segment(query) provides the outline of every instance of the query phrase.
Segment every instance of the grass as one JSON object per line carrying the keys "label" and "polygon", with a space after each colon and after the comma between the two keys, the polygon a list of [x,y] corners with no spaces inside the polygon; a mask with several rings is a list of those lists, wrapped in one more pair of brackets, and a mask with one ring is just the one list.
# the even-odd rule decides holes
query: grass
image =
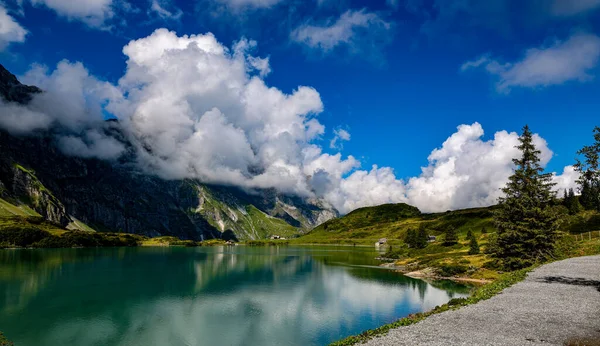
{"label": "grass", "polygon": [[365,331],[358,335],[348,337],[339,341],[330,344],[330,346],[348,346],[363,343],[375,337],[387,334],[392,329],[410,325],[417,323],[432,315],[451,310],[455,310],[461,307],[477,303],[477,302],[488,299],[492,297],[518,282],[524,280],[527,274],[532,268],[525,269],[501,275],[497,280],[492,283],[476,288],[472,295],[468,298],[453,299],[446,304],[439,306],[428,312],[413,314],[375,329]]}
{"label": "grass", "polygon": [[0,217],[21,216],[27,217],[28,216],[42,216],[34,210],[28,206],[24,204],[16,205],[9,202],[5,200],[0,198]]}
{"label": "grass", "polygon": [[97,231],[83,222],[74,218],[73,217],[73,221],[67,226],[67,229],[74,229],[82,231],[91,232],[95,232]]}

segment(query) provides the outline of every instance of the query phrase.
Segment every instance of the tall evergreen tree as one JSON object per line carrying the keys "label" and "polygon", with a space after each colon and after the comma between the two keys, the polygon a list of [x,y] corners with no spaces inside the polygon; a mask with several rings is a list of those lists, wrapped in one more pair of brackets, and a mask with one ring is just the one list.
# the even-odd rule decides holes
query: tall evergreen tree
{"label": "tall evergreen tree", "polygon": [[479,245],[475,236],[470,237],[470,241],[469,246],[470,246],[468,254],[471,255],[479,254],[480,253],[480,249]]}
{"label": "tall evergreen tree", "polygon": [[405,237],[404,241],[410,248],[414,248],[416,247],[417,239],[417,234],[416,230],[412,229],[409,229],[406,234]]}
{"label": "tall evergreen tree", "polygon": [[422,249],[427,247],[428,243],[428,236],[427,231],[425,228],[421,227],[418,232],[417,237],[417,241],[415,245],[417,245],[414,247]]}
{"label": "tall evergreen tree", "polygon": [[456,231],[454,227],[450,226],[449,226],[445,233],[443,245],[447,246],[456,244],[458,241],[458,236]]}
{"label": "tall evergreen tree", "polygon": [[577,154],[583,156],[583,160],[577,159],[574,166],[576,171],[580,173],[580,177],[577,182],[580,186],[580,194],[581,192],[580,202],[586,210],[596,210],[600,211],[600,127],[596,126],[593,131],[594,143],[591,145],[585,146],[577,152]]}
{"label": "tall evergreen tree", "polygon": [[516,167],[506,186],[503,190],[505,196],[499,199],[500,207],[494,216],[495,223],[498,230],[496,241],[493,247],[493,256],[499,259],[504,267],[508,269],[515,269],[525,267],[552,255],[556,243],[558,224],[556,215],[550,207],[554,202],[555,194],[552,190],[551,174],[545,174],[540,164],[540,152],[533,143],[533,136],[527,124],[524,128],[517,147],[521,153],[521,158],[512,159]]}

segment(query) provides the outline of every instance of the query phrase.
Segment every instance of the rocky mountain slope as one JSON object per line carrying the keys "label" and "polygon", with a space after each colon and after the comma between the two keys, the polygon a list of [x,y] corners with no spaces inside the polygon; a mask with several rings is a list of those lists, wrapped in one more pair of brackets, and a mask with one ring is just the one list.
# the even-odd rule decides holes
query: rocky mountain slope
{"label": "rocky mountain slope", "polygon": [[[263,239],[272,234],[291,236],[304,233],[315,226],[337,216],[337,212],[320,201],[306,201],[296,197],[283,195],[269,189],[251,194],[234,187],[204,185],[196,180],[166,180],[138,171],[133,163],[133,151],[117,162],[111,162],[67,156],[58,149],[53,136],[48,132],[22,137],[0,130],[0,202],[20,208],[30,208],[47,220],[63,227],[102,231],[113,231],[153,236],[167,235],[196,240],[215,238],[232,239]],[[43,92],[36,87],[23,85],[9,72],[0,65],[0,95],[4,101],[25,104],[31,100],[33,94]],[[103,131],[127,145],[127,138],[121,133],[118,121],[106,121]]]}

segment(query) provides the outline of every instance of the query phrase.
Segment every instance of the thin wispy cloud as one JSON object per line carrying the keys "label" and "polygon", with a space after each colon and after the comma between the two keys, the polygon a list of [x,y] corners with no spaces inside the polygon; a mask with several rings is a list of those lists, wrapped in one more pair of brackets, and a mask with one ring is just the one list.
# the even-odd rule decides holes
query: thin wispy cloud
{"label": "thin wispy cloud", "polygon": [[335,149],[339,149],[343,148],[343,142],[345,141],[349,141],[351,137],[350,133],[346,130],[342,129],[335,129],[334,132],[334,136],[330,142],[330,148]]}
{"label": "thin wispy cloud", "polygon": [[589,72],[598,65],[600,54],[600,37],[593,34],[578,33],[563,41],[556,41],[549,45],[528,49],[521,60],[510,62],[503,62],[498,59],[494,59],[489,56],[484,56],[472,61],[465,62],[461,67],[462,71],[478,68],[482,68],[496,79],[496,90],[501,93],[508,93],[514,87],[529,88],[536,88],[562,84],[570,81],[587,82],[595,77]]}
{"label": "thin wispy cloud", "polygon": [[113,0],[30,0],[31,4],[35,6],[43,6],[53,11],[58,15],[72,21],[80,21],[91,27],[97,28],[101,28],[105,27],[105,22],[109,19],[113,17],[115,13],[114,8],[117,4],[117,1]]}
{"label": "thin wispy cloud", "polygon": [[349,52],[359,52],[363,51],[363,45],[372,48],[379,49],[374,47],[374,42],[386,42],[392,27],[391,23],[381,18],[378,14],[363,9],[358,11],[349,10],[341,14],[339,18],[331,18],[323,22],[317,24],[307,23],[300,26],[293,30],[290,36],[292,40],[309,48],[326,54],[337,48],[342,47],[348,48]]}
{"label": "thin wispy cloud", "polygon": [[176,7],[172,0],[151,0],[150,7],[148,14],[151,16],[156,16],[164,20],[172,20],[177,21],[181,19],[183,12],[180,8]]}
{"label": "thin wispy cloud", "polygon": [[600,8],[600,0],[553,0],[551,10],[555,16],[568,16],[579,15]]}

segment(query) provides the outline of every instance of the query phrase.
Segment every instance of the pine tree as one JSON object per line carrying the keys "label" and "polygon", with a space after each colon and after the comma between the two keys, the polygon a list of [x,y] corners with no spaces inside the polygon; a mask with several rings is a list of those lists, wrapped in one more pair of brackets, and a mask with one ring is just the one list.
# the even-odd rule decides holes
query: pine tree
{"label": "pine tree", "polygon": [[545,174],[540,164],[540,152],[533,143],[533,136],[528,126],[524,126],[517,148],[521,151],[521,157],[513,160],[516,167],[506,186],[502,190],[505,195],[499,199],[500,207],[494,216],[495,225],[498,230],[493,250],[493,256],[497,258],[506,269],[516,269],[528,266],[539,260],[545,259],[552,255],[556,243],[558,223],[556,215],[550,206],[554,203],[555,194],[552,190],[551,174]]}
{"label": "pine tree", "polygon": [[470,239],[470,243],[469,244],[470,248],[468,254],[471,255],[479,254],[480,252],[480,248],[478,243],[476,237],[472,236]]}
{"label": "pine tree", "polygon": [[414,248],[416,247],[417,239],[417,234],[415,230],[413,229],[409,229],[406,234],[405,237],[405,242],[410,248]]}
{"label": "pine tree", "polygon": [[471,230],[469,229],[466,235],[466,236],[465,240],[469,240],[474,237],[474,236]]}
{"label": "pine tree", "polygon": [[576,153],[583,156],[583,161],[577,159],[574,166],[576,171],[580,173],[580,177],[577,182],[580,186],[580,194],[581,192],[580,202],[586,210],[596,210],[600,211],[600,133],[600,127],[595,127],[593,131],[594,135],[594,143],[591,145],[585,146]]}
{"label": "pine tree", "polygon": [[456,244],[458,241],[458,236],[456,231],[454,227],[450,226],[448,226],[450,227],[446,230],[443,244],[447,246]]}
{"label": "pine tree", "polygon": [[417,245],[414,247],[421,249],[427,247],[428,243],[428,236],[427,232],[425,228],[420,228],[417,235],[417,241],[415,245]]}

